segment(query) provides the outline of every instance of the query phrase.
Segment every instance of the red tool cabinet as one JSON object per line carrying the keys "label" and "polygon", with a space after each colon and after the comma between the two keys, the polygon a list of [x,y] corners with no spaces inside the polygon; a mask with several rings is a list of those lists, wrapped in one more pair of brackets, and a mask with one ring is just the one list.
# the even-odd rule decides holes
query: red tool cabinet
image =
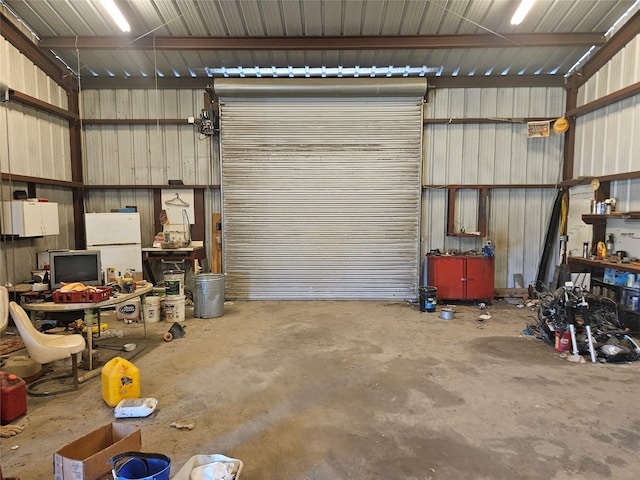
{"label": "red tool cabinet", "polygon": [[494,296],[494,257],[486,256],[440,256],[428,255],[427,259],[428,285],[437,287],[437,300],[492,300]]}

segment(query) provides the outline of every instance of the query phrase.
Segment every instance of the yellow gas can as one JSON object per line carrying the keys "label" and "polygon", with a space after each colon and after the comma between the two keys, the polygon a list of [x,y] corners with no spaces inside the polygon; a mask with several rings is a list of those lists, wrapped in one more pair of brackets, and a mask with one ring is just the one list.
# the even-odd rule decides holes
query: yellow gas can
{"label": "yellow gas can", "polygon": [[115,357],[104,365],[101,374],[103,399],[109,406],[114,407],[123,399],[134,399],[140,397],[140,378],[139,369],[126,359],[119,357]]}

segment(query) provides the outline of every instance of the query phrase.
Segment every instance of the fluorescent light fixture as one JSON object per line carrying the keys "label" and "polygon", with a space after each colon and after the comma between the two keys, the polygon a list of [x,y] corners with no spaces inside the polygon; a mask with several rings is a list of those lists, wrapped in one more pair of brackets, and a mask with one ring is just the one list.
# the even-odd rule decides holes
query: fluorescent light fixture
{"label": "fluorescent light fixture", "polygon": [[373,66],[369,67],[356,66],[352,67],[346,67],[342,65],[335,67],[311,67],[307,65],[303,67],[294,67],[290,65],[286,67],[262,67],[258,66],[248,67],[226,67],[216,68],[206,67],[205,71],[209,77],[222,76],[230,78],[241,77],[271,77],[275,78],[282,77],[288,77],[292,78],[299,77],[336,77],[340,78],[361,77],[393,77],[424,76],[428,73],[436,73],[439,77],[443,72],[443,67],[429,67],[424,65],[420,67],[405,66],[401,67],[386,66],[382,67]]}
{"label": "fluorescent light fixture", "polygon": [[511,20],[511,25],[519,25],[524,19],[529,12],[533,5],[536,0],[522,0],[522,1]]}
{"label": "fluorescent light fixture", "polygon": [[130,32],[131,29],[129,24],[119,9],[114,2],[114,0],[101,0],[102,4],[111,16],[120,29],[124,32]]}

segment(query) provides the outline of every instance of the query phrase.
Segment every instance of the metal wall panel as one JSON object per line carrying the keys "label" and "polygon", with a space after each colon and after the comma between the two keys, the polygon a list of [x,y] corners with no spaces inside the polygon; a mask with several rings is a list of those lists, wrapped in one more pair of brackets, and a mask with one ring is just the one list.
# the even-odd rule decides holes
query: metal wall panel
{"label": "metal wall panel", "polygon": [[[582,242],[588,242],[593,252],[592,237],[593,226],[589,224],[585,224],[582,220],[582,214],[591,212],[591,201],[594,197],[591,185],[582,185],[571,188],[571,197],[569,213],[569,240],[568,244],[569,254],[575,256],[582,256]],[[614,235],[615,250],[626,250],[630,257],[640,257],[640,222],[634,220],[616,219],[608,219],[606,233]],[[640,211],[640,179],[615,181],[611,183],[611,197],[616,199],[616,207],[618,211]]]}
{"label": "metal wall panel", "polygon": [[[631,179],[611,182],[611,197],[616,198],[616,210],[622,212],[627,212],[631,211],[635,212],[640,211],[640,179]],[[630,251],[633,256],[640,257],[640,222],[634,220],[624,221],[627,231],[633,232],[633,240],[635,240],[636,248]],[[581,187],[592,195],[584,195],[590,199],[594,197],[588,184],[587,186],[573,188],[574,191]],[[579,213],[585,213],[589,210],[583,204],[582,209]],[[572,207],[569,214],[573,214],[573,208]]]}
{"label": "metal wall panel", "polygon": [[[496,246],[495,273],[495,288],[514,288],[513,275],[519,273],[523,274],[526,285],[535,281],[556,192],[552,189],[491,189],[489,199],[487,236],[477,238],[446,236],[447,189],[429,189],[424,191],[422,199],[422,255],[435,248],[443,252],[452,251],[465,252],[472,251],[479,252],[488,239]],[[459,207],[465,211],[465,221],[469,221],[467,231],[471,231],[477,210],[477,197],[473,197],[466,205]]]}
{"label": "metal wall panel", "polygon": [[[68,122],[57,117],[14,102],[0,103],[0,171],[6,174],[49,178],[71,181],[69,135]],[[31,279],[31,271],[37,267],[37,252],[42,250],[73,247],[74,234],[71,191],[60,187],[38,185],[36,191],[37,196],[58,203],[60,234],[33,238],[8,238],[0,241],[0,284],[18,283]],[[0,36],[0,77],[10,88],[61,108],[67,109],[67,94],[5,39]],[[11,201],[14,190],[27,190],[27,184],[13,181],[10,177],[0,182],[0,200]]]}
{"label": "metal wall panel", "polygon": [[[616,250],[624,250],[628,252],[628,256],[637,258],[640,257],[640,222],[636,221],[616,220],[610,220],[607,224],[607,233],[612,233],[614,236]],[[617,200],[616,206],[618,211],[640,211],[640,179],[629,180],[614,182],[611,185],[611,196]]]}
{"label": "metal wall panel", "polygon": [[231,298],[254,299],[415,299],[417,290],[420,185],[419,180],[422,127],[422,102],[417,98],[363,98],[239,100],[221,98],[221,154],[223,169],[224,264],[227,275],[226,294]]}
{"label": "metal wall panel", "polygon": [[[0,103],[0,169],[4,172],[19,175],[53,178],[59,180],[71,180],[69,130],[68,121],[16,102]],[[67,108],[67,97],[65,92],[4,39],[0,36],[0,77],[10,88],[61,108]]]}
{"label": "metal wall panel", "polygon": [[214,137],[204,137],[196,131],[195,126],[186,123],[188,117],[198,117],[203,107],[204,90],[87,90],[82,92],[82,103],[83,119],[185,119],[185,124],[177,125],[163,125],[158,123],[150,125],[85,125],[83,139],[85,184],[125,185],[144,184],[152,185],[165,184],[171,179],[181,179],[185,184],[202,185],[219,184],[219,170],[213,154],[217,150],[210,147]]}
{"label": "metal wall panel", "polygon": [[640,128],[640,97],[636,96],[577,118],[576,124],[576,138],[574,168],[573,178],[584,176],[599,176],[636,171],[640,170],[640,137],[637,133]]}
{"label": "metal wall panel", "polygon": [[[58,204],[60,234],[40,237],[20,238],[16,237],[0,240],[0,284],[4,285],[8,282],[15,284],[31,279],[31,271],[37,268],[37,252],[51,249],[74,248],[74,224],[73,220],[72,193],[67,189],[51,186],[38,186],[36,192],[38,197],[47,199]],[[13,198],[13,190],[27,190],[27,184],[20,182],[14,182],[10,179],[0,182],[0,199],[7,202]]]}
{"label": "metal wall panel", "polygon": [[592,225],[584,223],[581,215],[591,213],[591,201],[594,197],[591,185],[579,185],[569,189],[569,209],[567,221],[567,250],[569,256],[583,256],[583,245],[585,241],[591,245],[593,229]]}
{"label": "metal wall panel", "polygon": [[[640,124],[640,96],[635,96],[577,118],[576,125],[576,144],[573,176],[599,176],[640,170],[640,138],[637,134]],[[579,89],[578,106],[588,103],[640,81],[640,37],[636,36],[627,46],[618,53]]]}
{"label": "metal wall panel", "polygon": [[[426,118],[494,118],[506,120],[500,123],[480,124],[426,124],[425,129],[423,182],[427,189],[423,192],[422,237],[422,254],[434,249],[463,251],[480,250],[488,238],[496,245],[496,288],[513,287],[513,274],[522,273],[527,283],[535,281],[550,214],[556,194],[555,189],[491,189],[489,194],[488,233],[486,238],[470,238],[446,236],[448,195],[445,188],[429,188],[430,185],[469,184],[554,184],[560,180],[563,155],[563,136],[551,134],[549,138],[527,139],[526,124],[518,120],[524,117],[560,117],[564,111],[565,95],[562,88],[501,88],[497,89],[437,89],[430,95],[425,114]],[[478,190],[460,190],[456,198],[455,231],[463,227],[468,232],[477,230]]]}
{"label": "metal wall panel", "polygon": [[[496,287],[514,287],[513,274],[523,273],[525,285],[535,282],[542,251],[544,247],[544,240],[550,221],[554,202],[557,192],[552,189],[537,189],[515,190],[492,190],[490,215],[489,236],[496,247],[496,271]],[[556,263],[552,261],[552,268]]]}
{"label": "metal wall panel", "polygon": [[632,40],[579,89],[578,96],[578,106],[591,102],[616,91],[622,89],[640,81],[640,36],[637,36]]}
{"label": "metal wall panel", "polygon": [[555,183],[560,179],[563,142],[563,135],[552,134],[547,138],[527,139],[527,125],[518,120],[524,117],[559,117],[564,110],[564,92],[562,88],[506,88],[502,89],[442,89],[433,92],[426,107],[426,118],[444,119],[467,118],[496,118],[504,121],[487,124],[427,124],[425,128],[425,164],[423,172],[424,185],[441,184],[516,183]]}
{"label": "metal wall panel", "polygon": [[[194,126],[186,123],[188,117],[198,118],[204,106],[204,86],[202,90],[87,90],[82,92],[82,106],[83,118],[100,119],[185,119],[185,125],[163,125],[158,122],[150,125],[85,125],[83,139],[85,183],[89,185],[167,185],[169,180],[178,179],[189,185],[220,185],[218,136],[205,137],[198,133]],[[143,246],[151,246],[155,234],[153,204],[153,189],[108,190],[89,190],[85,195],[85,207],[87,212],[105,212],[128,205],[136,205],[141,214],[141,229]],[[205,245],[208,259],[212,258],[211,213],[220,211],[219,190],[207,189],[205,195],[205,218],[197,220],[206,224],[205,235]]]}
{"label": "metal wall panel", "polygon": [[502,89],[448,89],[436,90],[431,96],[427,107],[427,118],[450,119],[470,117],[503,119],[503,122],[488,124],[428,124],[425,129],[425,164],[423,172],[424,185],[441,184],[542,183],[553,183],[559,180],[562,158],[563,136],[552,133],[549,138],[528,139],[526,135],[526,125],[517,119],[525,117],[560,117],[564,109],[564,93],[562,88],[506,88]]}
{"label": "metal wall panel", "polygon": [[[106,212],[129,205],[135,205],[140,213],[141,233],[141,240],[144,247],[152,246],[155,233],[155,218],[153,210],[153,190],[145,189],[114,189],[110,190],[89,190],[85,192],[85,212],[89,213],[94,212],[98,213]],[[205,244],[208,259],[212,259],[212,227],[211,223],[212,213],[221,213],[220,198],[220,190],[208,189],[205,192],[205,211],[204,218],[198,218],[196,222],[205,224]]]}
{"label": "metal wall panel", "polygon": [[[600,176],[640,171],[640,137],[637,132],[640,128],[640,96],[632,97],[579,117],[576,122],[576,139],[573,177]],[[638,35],[619,52],[579,89],[578,106],[583,105],[596,100],[640,81],[640,37]],[[614,233],[616,240],[616,249],[627,250],[630,256],[640,256],[640,225],[637,221],[608,221],[606,233]],[[640,179],[612,181],[610,195],[617,199],[617,211],[640,211]],[[585,209],[585,205],[570,206],[569,215],[576,217]]]}
{"label": "metal wall panel", "polygon": [[68,105],[66,92],[60,86],[37,67],[18,50],[0,35],[0,66],[1,78],[10,88],[39,99],[63,109],[66,109]]}

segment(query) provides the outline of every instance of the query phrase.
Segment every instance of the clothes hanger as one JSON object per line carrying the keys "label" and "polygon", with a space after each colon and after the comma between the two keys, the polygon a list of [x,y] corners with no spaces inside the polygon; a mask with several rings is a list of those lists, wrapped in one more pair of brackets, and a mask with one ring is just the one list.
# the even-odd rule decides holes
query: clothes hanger
{"label": "clothes hanger", "polygon": [[181,199],[180,198],[178,193],[176,193],[174,198],[165,202],[166,205],[170,205],[187,207],[190,205],[189,204]]}

